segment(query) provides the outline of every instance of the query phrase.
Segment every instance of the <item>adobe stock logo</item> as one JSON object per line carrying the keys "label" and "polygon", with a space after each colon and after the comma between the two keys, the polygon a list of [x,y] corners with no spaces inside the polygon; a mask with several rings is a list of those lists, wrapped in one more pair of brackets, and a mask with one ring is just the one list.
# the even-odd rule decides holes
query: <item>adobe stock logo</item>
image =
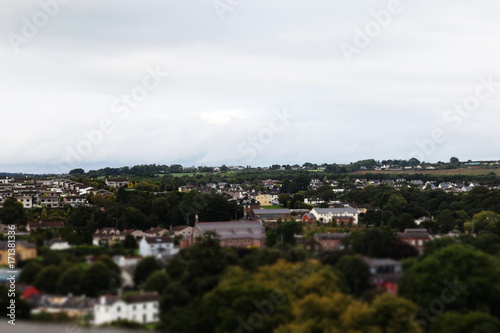
{"label": "adobe stock logo", "polygon": [[400,15],[403,11],[403,6],[399,0],[391,0],[387,5],[387,9],[383,9],[379,11],[372,11],[371,15],[373,19],[369,21],[365,24],[363,29],[359,27],[354,27],[354,36],[351,44],[343,41],[339,46],[347,62],[351,62],[353,56],[361,54],[362,50],[369,46],[374,38],[378,37],[382,32],[386,28],[390,25],[394,16]]}
{"label": "adobe stock logo", "polygon": [[[59,174],[74,167],[78,163],[83,162],[84,158],[91,155],[96,147],[102,144],[106,135],[110,135],[115,129],[115,125],[117,121],[107,117],[99,120],[97,127],[82,132],[84,139],[80,140],[74,147],[68,145],[66,148],[66,154],[61,162],[52,164],[54,171]],[[169,73],[161,70],[160,65],[156,65],[156,67],[148,66],[140,84],[133,87],[128,94],[122,94],[120,97],[113,101],[110,107],[111,112],[117,115],[120,120],[125,120],[130,116],[131,110],[138,108],[141,103],[156,89],[162,84]]]}
{"label": "adobe stock logo", "polygon": [[272,111],[274,115],[271,119],[268,126],[263,128],[254,135],[247,137],[247,140],[238,146],[238,153],[248,159],[252,159],[256,157],[258,152],[264,150],[274,139],[276,134],[280,133],[286,129],[286,127],[290,125],[290,120],[296,117],[295,115],[288,113],[286,109]]}
{"label": "adobe stock logo", "polygon": [[[494,81],[493,75],[491,74],[487,77],[479,77],[479,83],[476,87],[473,94],[466,97],[459,103],[454,104],[453,107],[445,111],[442,116],[444,122],[450,125],[451,130],[456,131],[461,127],[465,119],[467,119],[478,110],[482,102],[486,100],[492,96],[500,85],[500,81]],[[410,154],[410,158],[414,157],[422,161],[435,152],[438,146],[444,144],[448,139],[448,134],[449,130],[446,130],[446,127],[437,127],[432,129],[430,138],[419,140],[415,140],[415,144],[419,148]]]}
{"label": "adobe stock logo", "polygon": [[66,5],[72,0],[43,0],[39,2],[40,10],[33,14],[31,18],[23,17],[22,20],[23,23],[19,34],[12,32],[7,33],[7,37],[16,55],[20,52],[20,46],[28,44],[30,40],[36,37],[41,29],[45,27],[49,24],[50,20],[59,14],[61,9],[61,5]]}
{"label": "adobe stock logo", "polygon": [[459,284],[458,278],[456,276],[454,280],[455,281],[451,282],[445,279],[444,282],[445,286],[439,296],[431,301],[426,308],[420,308],[418,312],[413,313],[410,317],[409,322],[410,326],[417,328],[419,332],[423,332],[428,328],[429,324],[433,322],[435,318],[446,310],[446,306],[456,301],[456,300],[467,288],[467,286]]}
{"label": "adobe stock logo", "polygon": [[216,0],[213,2],[213,6],[218,16],[221,21],[224,21],[227,12],[232,12],[238,7],[242,4],[243,0]]}

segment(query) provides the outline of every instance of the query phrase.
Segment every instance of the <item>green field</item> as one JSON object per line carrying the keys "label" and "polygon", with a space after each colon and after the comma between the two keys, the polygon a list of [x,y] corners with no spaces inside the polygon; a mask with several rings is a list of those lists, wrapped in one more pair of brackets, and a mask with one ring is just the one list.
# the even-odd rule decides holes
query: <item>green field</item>
{"label": "green field", "polygon": [[165,176],[170,175],[174,177],[181,177],[185,176],[192,177],[199,175],[211,175],[209,174],[215,175],[219,175],[221,174],[226,175],[230,175],[235,174],[238,172],[236,171],[228,171],[224,172],[206,172],[186,173],[179,173],[163,174],[159,174],[156,176]]}
{"label": "green field", "polygon": [[261,206],[261,209],[281,209],[285,207],[282,205],[274,205],[272,206]]}
{"label": "green field", "polygon": [[373,170],[363,171],[357,171],[351,173],[353,174],[419,174],[442,175],[486,175],[493,172],[498,176],[500,176],[500,169],[496,168],[483,168],[472,167],[468,168],[449,169],[441,170],[412,170],[390,171],[377,171]]}

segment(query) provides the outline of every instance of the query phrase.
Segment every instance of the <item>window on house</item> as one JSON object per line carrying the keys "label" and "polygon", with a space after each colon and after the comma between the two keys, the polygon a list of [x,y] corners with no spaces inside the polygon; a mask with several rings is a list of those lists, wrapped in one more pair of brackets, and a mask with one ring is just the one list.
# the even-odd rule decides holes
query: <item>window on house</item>
{"label": "window on house", "polygon": [[119,307],[117,307],[117,312],[120,312],[121,310],[121,308]]}

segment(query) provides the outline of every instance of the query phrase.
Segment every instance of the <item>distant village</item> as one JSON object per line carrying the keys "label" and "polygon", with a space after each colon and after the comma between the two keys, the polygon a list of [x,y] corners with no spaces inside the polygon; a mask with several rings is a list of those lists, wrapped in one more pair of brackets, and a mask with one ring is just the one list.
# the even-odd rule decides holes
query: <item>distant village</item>
{"label": "distant village", "polygon": [[[226,182],[209,182],[203,185],[189,184],[179,186],[176,192],[187,193],[194,191],[206,194],[215,193],[236,204],[243,212],[242,217],[228,221],[200,222],[197,214],[192,224],[188,218],[184,225],[157,226],[144,230],[110,227],[100,228],[92,232],[92,247],[109,248],[132,239],[136,250],[134,255],[115,255],[111,258],[120,269],[120,277],[123,282],[118,294],[93,296],[45,293],[32,285],[19,285],[18,290],[30,305],[32,313],[66,314],[71,317],[89,316],[92,325],[101,325],[123,320],[145,324],[158,323],[160,294],[153,292],[140,292],[122,295],[122,290],[133,289],[135,268],[144,258],[153,257],[164,266],[178,253],[193,246],[208,233],[215,233],[221,246],[244,249],[265,247],[267,234],[271,230],[278,227],[282,221],[295,221],[300,223],[305,230],[314,230],[310,240],[301,234],[294,234],[294,243],[298,246],[316,253],[344,249],[343,239],[348,236],[351,228],[368,227],[359,225],[360,217],[371,211],[379,211],[379,207],[336,199],[328,200],[314,196],[304,197],[297,207],[285,208],[280,200],[282,180],[266,179],[259,184],[259,189],[255,190],[255,182],[230,183]],[[107,198],[116,196],[118,191],[135,192],[129,178],[105,178],[104,185],[99,188],[66,178],[18,178],[3,175],[0,179],[0,208],[9,200],[15,199],[26,210],[41,209],[51,211],[93,206],[89,198],[97,195]],[[314,191],[327,188],[331,192],[339,195],[354,190],[361,190],[383,186],[398,191],[408,187],[420,190],[440,191],[446,193],[468,193],[478,187],[499,190],[500,186],[486,186],[476,182],[435,182],[427,180],[398,178],[394,179],[371,179],[351,177],[347,180],[330,180],[326,177],[311,177],[306,189]],[[71,227],[65,220],[38,217],[22,225],[16,225],[16,257],[19,262],[37,258],[40,254],[41,247],[24,240],[30,233]],[[371,258],[365,255],[363,259],[370,268],[372,287],[397,295],[398,290],[397,281],[403,272],[401,263],[390,258]],[[436,233],[424,226],[426,222],[434,220],[434,216],[420,216],[413,218],[413,228],[405,228],[396,233],[397,240],[411,247],[419,254],[423,253],[427,242],[444,237],[458,238],[460,233],[455,229],[445,233]],[[75,245],[58,237],[44,240],[43,248],[53,251],[71,251]],[[0,241],[0,267],[6,267],[8,263],[8,246],[6,241]],[[420,165],[400,168],[390,165],[382,165],[375,170],[397,170],[420,169]],[[98,257],[94,255],[85,255],[86,264],[92,265]],[[8,268],[0,268],[0,282],[5,282]],[[0,232],[7,232],[9,226],[0,221]],[[154,197],[162,197],[166,192],[153,192]]]}

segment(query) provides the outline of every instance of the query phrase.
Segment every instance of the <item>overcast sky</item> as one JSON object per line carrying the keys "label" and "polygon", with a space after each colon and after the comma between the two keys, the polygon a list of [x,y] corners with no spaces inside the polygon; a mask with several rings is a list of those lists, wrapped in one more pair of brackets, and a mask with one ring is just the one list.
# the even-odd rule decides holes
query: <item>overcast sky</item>
{"label": "overcast sky", "polygon": [[498,137],[500,118],[500,58],[498,1],[410,1],[346,0],[342,1],[248,0],[131,1],[117,0],[3,0],[0,4],[0,91],[1,121],[0,172],[66,172],[77,167],[88,169],[152,163],[191,166],[243,165],[266,166],[273,164],[343,163],[369,158],[382,159],[415,157],[425,161],[447,161],[453,155],[462,160],[498,159],[500,150]]}

